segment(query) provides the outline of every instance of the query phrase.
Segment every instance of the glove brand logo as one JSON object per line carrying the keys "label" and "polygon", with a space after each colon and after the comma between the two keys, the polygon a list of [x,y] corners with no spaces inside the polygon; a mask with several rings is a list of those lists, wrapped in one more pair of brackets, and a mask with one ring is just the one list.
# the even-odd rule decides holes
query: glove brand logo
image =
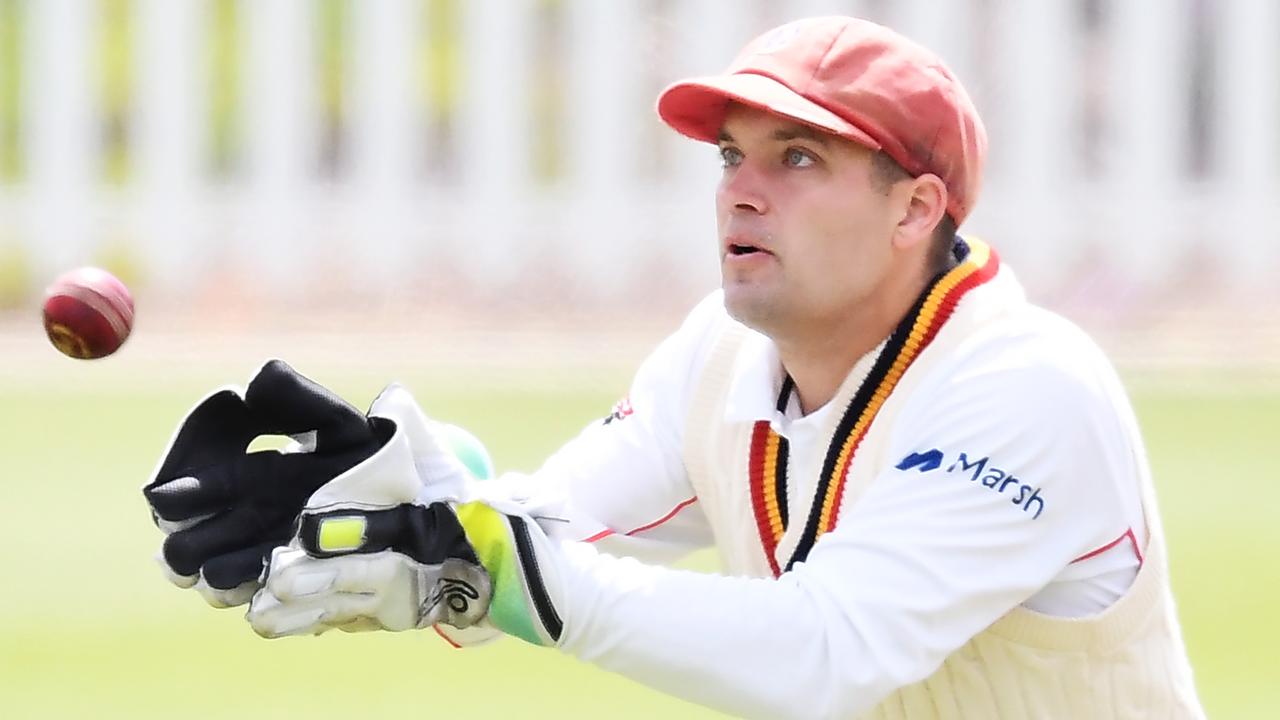
{"label": "glove brand logo", "polygon": [[452,578],[440,578],[424,605],[424,616],[443,601],[451,611],[461,614],[466,614],[469,609],[471,601],[478,600],[481,596],[474,586],[464,581]]}
{"label": "glove brand logo", "polygon": [[[1010,503],[1021,507],[1025,513],[1033,513],[1032,519],[1037,519],[1045,508],[1045,501],[1040,492],[1040,488],[1029,485],[1012,473],[994,466],[988,457],[970,459],[966,452],[961,452],[943,471],[949,475],[958,471],[963,476],[967,475],[969,482],[977,484],[1001,496],[1007,489],[1010,493]],[[923,452],[910,452],[895,466],[897,470],[904,471],[916,470],[920,473],[929,473],[941,468],[947,456],[941,449],[933,448]]]}

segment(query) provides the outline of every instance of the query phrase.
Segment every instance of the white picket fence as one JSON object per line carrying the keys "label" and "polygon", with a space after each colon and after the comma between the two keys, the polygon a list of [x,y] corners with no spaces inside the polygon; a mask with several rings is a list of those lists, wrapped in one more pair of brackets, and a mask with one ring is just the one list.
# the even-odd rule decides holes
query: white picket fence
{"label": "white picket fence", "polygon": [[[1271,0],[792,0],[562,0],[563,30],[557,37],[563,172],[552,182],[530,182],[536,138],[527,88],[534,70],[536,0],[462,0],[462,86],[453,154],[458,173],[445,182],[422,170],[437,149],[427,143],[413,85],[422,60],[423,6],[413,0],[350,0],[347,109],[350,157],[337,178],[315,172],[320,130],[312,69],[315,6],[306,0],[243,0],[245,168],[232,182],[211,179],[205,169],[206,103],[203,33],[208,6],[197,0],[136,0],[136,91],[131,129],[135,172],[125,188],[101,184],[91,54],[97,5],[89,0],[29,0],[24,45],[25,180],[0,188],[0,228],[31,248],[41,273],[83,262],[111,238],[128,237],[142,249],[155,291],[179,296],[208,281],[213,268],[237,267],[244,283],[284,298],[307,295],[333,273],[344,273],[342,288],[393,293],[438,279],[497,294],[513,288],[534,296],[542,273],[548,293],[570,278],[578,298],[606,300],[643,290],[708,286],[716,281],[711,193],[719,168],[713,152],[661,128],[651,106],[664,82],[721,69],[748,38],[787,18],[817,14],[857,14],[879,20],[936,49],[965,81],[989,125],[991,152],[983,199],[966,227],[999,247],[1032,288],[1069,288],[1082,277],[1113,276],[1141,292],[1212,272],[1228,289],[1267,289],[1280,273],[1280,4]],[[1089,30],[1089,8],[1103,18]]]}

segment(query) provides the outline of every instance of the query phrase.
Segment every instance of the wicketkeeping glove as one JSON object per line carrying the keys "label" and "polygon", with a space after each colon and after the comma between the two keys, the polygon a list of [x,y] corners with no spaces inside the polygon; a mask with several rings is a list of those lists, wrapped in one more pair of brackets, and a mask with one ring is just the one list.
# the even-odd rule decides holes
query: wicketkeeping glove
{"label": "wicketkeeping glove", "polygon": [[263,587],[253,599],[247,617],[256,632],[266,637],[321,633],[336,627],[348,631],[414,629],[441,623],[465,629],[480,622],[539,645],[554,645],[563,627],[553,599],[560,592],[554,563],[548,562],[551,543],[538,525],[514,507],[503,513],[479,502],[454,505],[465,493],[459,481],[467,472],[448,449],[439,424],[426,419],[407,392],[393,385],[376,400],[369,414],[396,424],[393,436],[376,454],[316,491],[302,511],[297,534],[288,547],[274,550]]}
{"label": "wicketkeeping glove", "polygon": [[[194,587],[215,608],[243,604],[257,591],[264,562],[274,548],[286,544],[293,533],[294,523],[307,498],[322,485],[373,455],[391,437],[393,425],[364,415],[331,392],[297,373],[283,361],[271,360],[256,373],[243,391],[233,387],[215,391],[197,404],[182,421],[144,491],[154,521],[167,536],[159,558],[170,580],[181,587]],[[246,452],[252,440],[263,435],[289,435],[296,445],[288,451]]]}

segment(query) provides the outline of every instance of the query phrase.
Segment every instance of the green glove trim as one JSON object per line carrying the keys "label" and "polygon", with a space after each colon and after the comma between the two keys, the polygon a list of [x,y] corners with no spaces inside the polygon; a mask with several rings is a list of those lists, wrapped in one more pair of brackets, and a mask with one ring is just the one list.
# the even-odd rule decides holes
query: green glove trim
{"label": "green glove trim", "polygon": [[485,480],[493,478],[495,474],[493,463],[489,454],[483,443],[474,435],[465,429],[451,424],[441,424],[439,431],[449,451],[463,463],[472,476],[479,480]]}
{"label": "green glove trim", "polygon": [[522,518],[502,514],[478,501],[457,507],[457,515],[469,541],[492,580],[494,591],[488,616],[491,623],[504,632],[538,646],[553,646],[559,641],[563,625],[546,589],[528,526]]}

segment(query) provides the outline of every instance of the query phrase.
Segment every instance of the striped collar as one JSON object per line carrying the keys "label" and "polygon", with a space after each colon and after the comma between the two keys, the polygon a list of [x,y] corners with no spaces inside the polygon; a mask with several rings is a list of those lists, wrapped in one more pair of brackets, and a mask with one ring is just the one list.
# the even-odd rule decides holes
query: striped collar
{"label": "striped collar", "polygon": [[[755,330],[747,329],[747,335],[743,342],[734,367],[724,418],[729,423],[752,422],[767,420],[773,424],[775,431],[781,430],[786,420],[800,418],[798,403],[789,402],[785,411],[778,411],[778,395],[786,376],[777,347],[772,339]],[[857,360],[849,373],[849,377],[856,377],[859,383],[869,375],[890,338],[885,338],[877,346]],[[971,261],[972,244],[957,235],[957,255],[961,262]],[[980,242],[972,241],[984,258],[989,249]],[[822,414],[828,408],[824,407],[815,412]]]}
{"label": "striped collar", "polygon": [[[747,484],[762,546],[773,574],[777,576],[804,560],[820,536],[834,528],[838,520],[845,482],[864,435],[905,372],[928,346],[952,314],[958,303],[969,291],[993,279],[1000,265],[995,253],[980,242],[965,243],[958,239],[960,265],[935,277],[874,358],[870,374],[858,379],[851,372],[842,387],[853,390],[852,398],[843,390],[836,397],[846,396],[843,411],[829,445],[812,501],[804,518],[792,518],[787,507],[789,442],[774,429],[772,421],[756,420],[752,432]],[[776,558],[776,549],[793,522],[802,532],[789,558]],[[774,413],[782,400],[775,398]]]}

